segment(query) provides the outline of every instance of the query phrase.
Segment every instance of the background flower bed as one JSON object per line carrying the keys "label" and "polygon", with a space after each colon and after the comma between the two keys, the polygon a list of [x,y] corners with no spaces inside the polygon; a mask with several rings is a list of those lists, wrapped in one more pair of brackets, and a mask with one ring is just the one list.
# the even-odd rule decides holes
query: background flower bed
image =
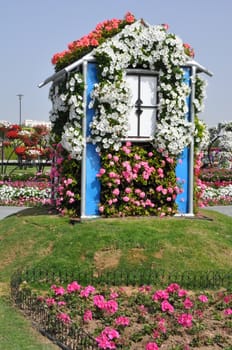
{"label": "background flower bed", "polygon": [[[224,290],[217,292],[195,293],[185,290],[175,283],[170,284],[167,288],[158,290],[148,284],[140,287],[106,287],[96,288],[91,285],[83,286],[75,281],[65,286],[52,284],[50,293],[38,296],[37,303],[47,309],[53,321],[53,328],[49,330],[56,335],[58,331],[60,322],[69,327],[80,327],[95,340],[100,349],[144,349],[148,350],[167,349],[181,349],[185,350],[194,348],[203,349],[207,348],[212,349],[231,349],[232,335],[232,293]],[[30,294],[30,289],[27,283],[23,283],[20,288]]]}
{"label": "background flower bed", "polygon": [[0,181],[0,205],[5,205],[28,206],[35,206],[39,205],[50,204],[51,192],[51,186],[50,182],[46,181],[26,180],[28,181],[13,181],[7,180],[5,181]]}

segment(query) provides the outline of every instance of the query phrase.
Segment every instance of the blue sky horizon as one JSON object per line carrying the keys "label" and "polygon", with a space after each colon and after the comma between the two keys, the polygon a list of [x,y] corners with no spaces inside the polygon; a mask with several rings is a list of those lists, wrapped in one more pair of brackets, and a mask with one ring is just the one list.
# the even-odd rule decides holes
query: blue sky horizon
{"label": "blue sky horizon", "polygon": [[232,44],[231,40],[232,32],[231,22],[232,4],[231,0],[224,0],[213,2],[209,0],[197,0],[193,2],[181,0],[145,0],[141,3],[130,0],[120,0],[114,3],[105,0],[81,2],[74,0],[40,0],[39,2],[31,0],[0,0],[0,34],[1,46],[0,65],[1,69],[0,100],[0,120],[6,120],[12,123],[19,123],[19,101],[18,94],[22,94],[21,109],[22,122],[27,119],[48,121],[51,104],[48,98],[50,84],[38,89],[38,84],[54,73],[54,68],[51,62],[52,55],[67,48],[68,43],[78,39],[92,31],[98,23],[111,18],[123,18],[126,12],[131,11],[137,19],[142,18],[150,24],[154,25],[164,23],[170,24],[169,32],[175,33],[185,42],[190,44],[195,49],[195,60],[214,73],[212,78],[202,75],[208,81],[207,94],[204,111],[199,117],[209,126],[217,125],[219,122],[232,120],[230,103],[232,72],[231,68]]}

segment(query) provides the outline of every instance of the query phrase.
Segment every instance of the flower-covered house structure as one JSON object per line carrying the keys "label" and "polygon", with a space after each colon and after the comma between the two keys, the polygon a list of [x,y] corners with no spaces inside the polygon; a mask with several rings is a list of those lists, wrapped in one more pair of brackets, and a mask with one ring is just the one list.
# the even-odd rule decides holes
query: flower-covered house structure
{"label": "flower-covered house structure", "polygon": [[194,54],[192,48],[175,35],[168,32],[168,25],[150,25],[143,20],[136,20],[130,12],[121,20],[115,19],[102,22],[88,35],[69,44],[67,50],[54,55],[52,61],[55,66],[55,73],[40,84],[40,88],[51,81],[50,96],[52,107],[49,118],[52,123],[51,143],[54,151],[54,162],[51,173],[54,187],[54,202],[61,213],[86,218],[102,215],[107,216],[156,215],[162,216],[178,214],[194,215],[194,202],[197,197],[194,169],[196,163],[199,159],[200,149],[207,135],[206,128],[197,116],[203,105],[205,82],[198,73],[212,74],[193,59]]}

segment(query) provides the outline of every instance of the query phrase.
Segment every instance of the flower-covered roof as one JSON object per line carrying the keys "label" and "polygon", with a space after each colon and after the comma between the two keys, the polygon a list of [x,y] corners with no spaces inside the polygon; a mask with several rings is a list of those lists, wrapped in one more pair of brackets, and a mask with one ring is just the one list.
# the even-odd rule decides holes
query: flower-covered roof
{"label": "flower-covered roof", "polygon": [[[81,58],[85,55],[90,52],[95,48],[104,43],[105,41],[119,33],[127,26],[132,24],[136,22],[134,15],[129,12],[127,12],[123,19],[116,19],[106,20],[98,24],[93,31],[79,39],[69,43],[67,49],[61,52],[54,54],[51,61],[54,66],[55,64],[55,70],[58,71],[70,64]],[[194,57],[194,51],[189,44],[183,42],[183,47],[185,52],[188,57]],[[163,29],[167,31],[169,27],[167,24],[162,24]],[[145,26],[149,25],[142,20],[138,21]]]}

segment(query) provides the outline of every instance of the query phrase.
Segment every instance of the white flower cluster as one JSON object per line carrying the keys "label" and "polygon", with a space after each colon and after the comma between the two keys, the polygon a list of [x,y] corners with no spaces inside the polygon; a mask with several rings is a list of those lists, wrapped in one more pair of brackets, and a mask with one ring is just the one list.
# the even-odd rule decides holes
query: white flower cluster
{"label": "white flower cluster", "polygon": [[[197,124],[198,122],[198,128],[196,126],[194,134],[194,146],[198,152],[207,148],[209,143],[210,137],[210,135],[209,130],[207,126],[202,120],[198,119]],[[200,127],[200,134],[202,135],[199,135],[199,131],[198,129]]]}
{"label": "white flower cluster", "polygon": [[68,107],[65,102],[66,102],[66,95],[61,92],[60,90],[60,86],[58,85],[52,85],[52,86],[49,92],[49,97],[52,102],[52,109],[49,113],[49,118],[52,124],[54,124],[60,117],[60,112],[66,112],[68,109]]}
{"label": "white flower cluster", "polygon": [[222,186],[218,188],[208,187],[207,186],[203,194],[203,199],[206,200],[210,200],[215,199],[219,200],[224,198],[231,198],[231,202],[232,200],[232,185],[229,185],[224,187]]}
{"label": "white flower cluster", "polygon": [[[123,71],[129,67],[140,67],[152,70],[159,70],[160,78],[159,94],[160,108],[160,119],[158,122],[154,137],[154,145],[158,148],[173,155],[178,155],[190,141],[194,131],[192,124],[185,120],[187,111],[186,97],[189,95],[190,89],[183,81],[183,70],[179,67],[186,62],[186,57],[183,46],[183,42],[179,38],[172,34],[167,34],[162,26],[145,26],[138,22],[135,25],[127,26],[117,35],[104,43],[99,47],[95,49],[95,54],[99,62],[99,66],[101,70],[102,80],[107,81],[107,84],[98,83],[93,94],[94,103],[97,107],[96,112],[91,125],[92,138],[93,142],[98,144],[98,149],[107,148],[112,144],[117,150],[119,142],[116,137],[122,137],[126,131],[127,127],[127,119],[128,111],[124,110],[124,106],[130,106],[129,94],[125,86],[119,83],[119,76],[123,76]],[[122,117],[117,119],[117,123],[114,122],[114,117],[118,115],[120,106],[123,106]],[[110,105],[110,109],[104,108],[104,103]],[[113,98],[109,95],[113,93]],[[114,101],[115,96],[118,98]]]}
{"label": "white flower cluster", "polygon": [[128,127],[128,120],[127,116],[130,109],[130,91],[124,80],[116,80],[112,82],[107,80],[98,84],[97,84],[92,94],[92,100],[89,106],[91,108],[97,103],[98,108],[96,110],[97,112],[90,124],[91,132],[91,139],[93,144],[97,144],[97,151],[100,151],[101,147],[107,149],[113,145],[114,149],[118,150],[121,145],[120,139],[127,137]]}
{"label": "white flower cluster", "polygon": [[154,143],[160,153],[161,153],[165,156],[172,155],[177,155],[181,153],[186,145],[190,143],[192,139],[192,135],[194,131],[194,127],[192,123],[190,123],[184,119],[182,119],[177,116],[172,116],[170,117],[161,119],[159,123],[157,123],[156,137]]}
{"label": "white flower cluster", "polygon": [[50,198],[50,195],[51,189],[49,188],[41,190],[41,189],[34,187],[21,187],[21,188],[8,185],[3,185],[1,186],[0,187],[0,194],[1,202],[6,202],[19,199],[29,199],[31,198],[46,199]]}
{"label": "white flower cluster", "polygon": [[0,121],[0,128],[9,128],[11,125],[11,123],[7,121],[1,120]]}
{"label": "white flower cluster", "polygon": [[77,72],[72,75],[70,79],[66,81],[65,93],[60,93],[58,85],[54,87],[50,95],[53,103],[53,110],[50,115],[50,119],[53,123],[59,118],[60,112],[68,112],[68,118],[63,128],[63,132],[61,136],[61,144],[70,154],[73,159],[81,160],[82,156],[83,147],[82,126],[82,119],[84,114],[83,105],[83,95],[79,93],[79,89],[83,92],[80,88],[81,84],[83,84],[83,79],[81,75]]}
{"label": "white flower cluster", "polygon": [[199,90],[199,95],[195,98],[193,102],[195,111],[195,114],[198,114],[204,111],[204,103],[203,103],[207,96],[206,93],[207,81],[203,79],[198,75],[197,74],[196,85],[196,90]]}

